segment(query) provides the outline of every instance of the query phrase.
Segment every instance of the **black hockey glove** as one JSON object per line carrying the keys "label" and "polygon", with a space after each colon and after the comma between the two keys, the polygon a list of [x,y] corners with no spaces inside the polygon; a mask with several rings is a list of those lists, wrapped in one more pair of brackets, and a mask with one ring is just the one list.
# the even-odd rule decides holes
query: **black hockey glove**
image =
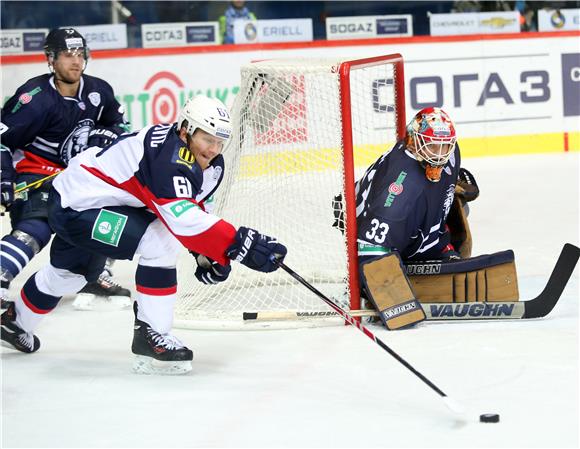
{"label": "black hockey glove", "polygon": [[107,128],[96,128],[91,130],[88,137],[87,148],[95,146],[103,148],[109,145],[115,141],[119,136],[118,134]]}
{"label": "black hockey glove", "polygon": [[335,221],[331,226],[338,228],[344,235],[345,223],[344,208],[342,198],[342,194],[337,194],[339,195],[334,196],[332,203],[333,212]]}
{"label": "black hockey glove", "polygon": [[273,259],[281,260],[282,262],[287,253],[287,248],[281,244],[274,238],[264,235],[253,229],[244,227],[240,227],[236,234],[236,241],[226,250],[226,254],[230,259],[235,260],[254,270],[262,272],[271,272],[276,270],[278,266]]}
{"label": "black hockey glove", "polygon": [[0,201],[1,205],[8,209],[14,201],[14,183],[10,180],[6,180],[2,179],[0,183]]}
{"label": "black hockey glove", "polygon": [[225,281],[228,277],[231,271],[231,265],[224,266],[210,259],[203,255],[192,252],[191,253],[196,259],[198,266],[195,272],[195,277],[204,284],[211,285]]}
{"label": "black hockey glove", "polygon": [[1,163],[0,167],[0,199],[1,205],[8,209],[14,200],[14,183],[16,175],[13,165],[12,156],[10,152],[7,148],[3,148],[0,152]]}
{"label": "black hockey glove", "polygon": [[475,200],[479,195],[480,192],[478,186],[472,173],[464,168],[460,168],[458,176],[456,191],[457,196],[465,203]]}

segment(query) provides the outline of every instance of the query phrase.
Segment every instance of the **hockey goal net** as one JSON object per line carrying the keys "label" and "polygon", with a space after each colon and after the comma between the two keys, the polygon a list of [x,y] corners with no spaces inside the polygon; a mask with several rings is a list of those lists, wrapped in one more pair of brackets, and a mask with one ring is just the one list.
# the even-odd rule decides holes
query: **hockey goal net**
{"label": "hockey goal net", "polygon": [[[247,226],[274,237],[288,247],[285,263],[326,295],[347,309],[359,308],[358,269],[356,261],[356,234],[354,181],[362,172],[403,135],[405,126],[403,59],[397,54],[350,61],[319,59],[267,60],[243,66],[241,70],[241,85],[232,109],[234,135],[224,152],[227,173],[216,195],[214,213],[236,226]],[[183,257],[179,267],[179,297],[176,307],[176,325],[181,327],[214,328],[290,327],[342,322],[339,318],[325,319],[331,309],[315,295],[282,270],[268,274],[259,273],[235,263],[228,281],[207,287],[194,278],[195,262],[192,257]],[[286,312],[296,320],[280,322],[244,320],[244,313]],[[342,195],[345,213],[339,220],[335,217],[333,201],[338,193]],[[338,220],[346,232],[341,232],[335,225]]]}

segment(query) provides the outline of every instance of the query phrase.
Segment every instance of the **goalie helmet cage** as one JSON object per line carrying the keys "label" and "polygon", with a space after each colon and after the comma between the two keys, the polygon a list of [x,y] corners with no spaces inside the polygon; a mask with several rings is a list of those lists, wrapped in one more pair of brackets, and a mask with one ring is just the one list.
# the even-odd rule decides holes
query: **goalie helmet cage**
{"label": "goalie helmet cage", "polygon": [[[241,85],[232,108],[234,133],[223,153],[225,160],[225,176],[216,194],[212,212],[236,226],[247,226],[274,237],[287,246],[288,252],[285,262],[303,277],[347,310],[360,309],[356,229],[355,180],[382,154],[389,150],[405,133],[405,108],[403,58],[398,54],[356,60],[304,59],[266,60],[242,66]],[[255,272],[236,262],[228,280],[217,285],[203,285],[194,278],[196,263],[190,255],[183,255],[178,266],[179,283],[178,299],[175,310],[175,326],[202,329],[219,329],[286,328],[344,323],[326,304],[281,270],[268,274]],[[303,312],[310,319],[279,322],[243,322],[243,312],[271,312],[292,311]],[[334,199],[340,193],[343,198],[340,217]]]}

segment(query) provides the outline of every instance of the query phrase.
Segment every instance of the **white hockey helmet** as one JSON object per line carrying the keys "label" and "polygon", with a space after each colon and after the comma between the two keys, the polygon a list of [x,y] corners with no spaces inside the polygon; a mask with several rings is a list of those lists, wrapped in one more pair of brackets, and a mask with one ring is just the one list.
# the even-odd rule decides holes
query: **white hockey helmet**
{"label": "white hockey helmet", "polygon": [[187,126],[186,130],[189,135],[193,136],[194,132],[199,128],[208,133],[216,137],[226,140],[230,138],[232,131],[232,125],[230,115],[226,106],[219,100],[205,96],[199,95],[188,100],[180,112],[177,122],[178,131],[183,125],[186,120]]}

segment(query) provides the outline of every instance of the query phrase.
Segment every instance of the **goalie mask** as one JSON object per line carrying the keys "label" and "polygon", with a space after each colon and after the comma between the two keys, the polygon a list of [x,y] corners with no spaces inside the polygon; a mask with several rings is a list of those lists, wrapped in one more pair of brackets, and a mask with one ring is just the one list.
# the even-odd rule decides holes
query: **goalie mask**
{"label": "goalie mask", "polygon": [[433,182],[439,182],[443,168],[449,159],[455,148],[456,140],[456,134],[454,125],[446,112],[438,108],[431,107],[420,110],[407,126],[407,145],[412,147],[416,157],[425,169],[427,179]]}
{"label": "goalie mask", "polygon": [[87,62],[90,56],[90,52],[85,39],[80,33],[73,28],[63,28],[59,29],[54,29],[49,32],[45,40],[44,47],[44,51],[50,67],[53,71],[53,63],[58,57],[61,52],[67,52],[73,55],[82,55],[84,60],[83,70],[86,69]]}
{"label": "goalie mask", "polygon": [[187,132],[191,137],[198,128],[216,137],[226,140],[231,136],[232,130],[231,119],[227,107],[219,100],[203,96],[197,96],[188,100],[181,111],[178,118],[177,125],[178,131],[182,126],[186,126]]}

